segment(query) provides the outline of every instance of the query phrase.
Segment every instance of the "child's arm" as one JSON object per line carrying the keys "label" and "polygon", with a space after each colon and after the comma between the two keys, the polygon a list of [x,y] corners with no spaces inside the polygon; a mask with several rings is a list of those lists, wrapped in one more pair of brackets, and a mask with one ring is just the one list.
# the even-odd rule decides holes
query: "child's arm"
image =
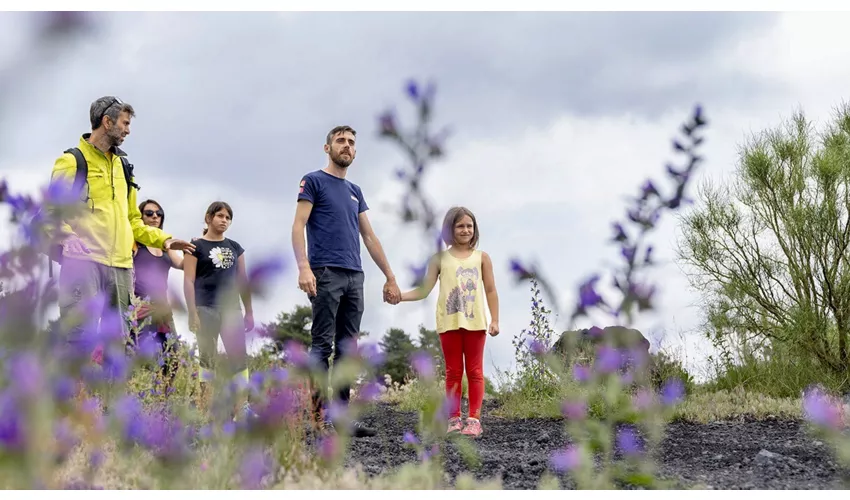
{"label": "child's arm", "polygon": [[246,268],[244,253],[237,258],[237,271],[239,288],[243,304],[245,308],[245,330],[250,331],[254,329],[254,324],[251,293],[248,284],[248,278]]}
{"label": "child's arm", "polygon": [[430,259],[427,271],[423,281],[418,288],[401,293],[401,301],[417,301],[426,298],[430,293],[435,285],[439,275],[439,253]]}
{"label": "child's arm", "polygon": [[495,282],[492,262],[489,256],[486,252],[482,252],[482,275],[485,292],[491,318],[491,322],[488,329],[488,333],[493,336],[499,335],[499,300]]}
{"label": "child's arm", "polygon": [[198,314],[195,301],[195,293],[194,284],[196,275],[197,257],[188,253],[184,258],[183,267],[184,274],[183,287],[189,319],[189,325],[190,331],[197,334],[199,331],[199,326]]}

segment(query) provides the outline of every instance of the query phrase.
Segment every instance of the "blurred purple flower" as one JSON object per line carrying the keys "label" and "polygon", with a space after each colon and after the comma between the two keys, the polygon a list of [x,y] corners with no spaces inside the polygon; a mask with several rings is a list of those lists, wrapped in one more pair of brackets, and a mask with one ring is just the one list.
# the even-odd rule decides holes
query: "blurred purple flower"
{"label": "blurred purple flower", "polygon": [[534,338],[526,338],[526,344],[529,350],[534,356],[543,356],[548,350],[544,343]]}
{"label": "blurred purple flower", "polygon": [[413,433],[409,431],[408,431],[404,433],[403,439],[404,443],[415,445],[419,444],[419,441]]}
{"label": "blurred purple flower", "polygon": [[24,417],[19,410],[12,396],[7,390],[0,394],[0,449],[5,449],[11,451],[19,451],[24,449],[25,443],[25,422]]}
{"label": "blurred purple flower", "polygon": [[839,431],[843,426],[841,403],[831,401],[828,395],[818,387],[812,387],[804,391],[803,404],[803,412],[806,419],[814,424]]}
{"label": "blurred purple flower", "polygon": [[636,246],[623,246],[621,249],[621,254],[627,262],[631,263],[636,255]]}
{"label": "blurred purple flower", "polygon": [[644,200],[648,199],[651,195],[658,195],[659,193],[654,185],[651,180],[647,180],[644,184],[641,189],[642,193],[642,199]]}
{"label": "blurred purple flower", "polygon": [[595,369],[600,373],[606,374],[616,372],[622,366],[623,360],[623,354],[617,349],[608,345],[602,345],[597,348],[597,351],[595,361]]}
{"label": "blurred purple flower", "polygon": [[573,376],[576,381],[581,382],[585,382],[590,379],[591,373],[589,367],[580,364],[576,364],[573,368]]}
{"label": "blurred purple flower", "polygon": [[517,259],[511,259],[510,264],[510,269],[511,273],[515,275],[516,280],[519,281],[533,277],[534,273],[526,267]]}
{"label": "blurred purple flower", "polygon": [[273,256],[261,260],[252,267],[248,273],[248,287],[255,293],[260,293],[275,278],[284,272],[286,267],[284,258],[277,256]]}
{"label": "blurred purple flower", "polygon": [[281,424],[286,416],[292,412],[297,406],[297,398],[291,389],[278,389],[271,391],[264,402],[257,404],[254,409],[258,417],[251,420],[252,427],[256,426],[257,428],[270,429]]}
{"label": "blurred purple flower", "polygon": [[395,136],[398,134],[395,116],[392,111],[387,111],[380,115],[379,119],[380,125],[380,131],[381,135],[386,136]]}
{"label": "blurred purple flower", "polygon": [[385,360],[385,354],[380,349],[377,343],[369,343],[359,346],[359,356],[364,360],[372,367],[381,366]]}
{"label": "blurred purple flower", "polygon": [[91,467],[96,470],[100,468],[105,460],[105,454],[100,450],[94,450],[89,457],[89,463]]}
{"label": "blurred purple flower", "polygon": [[642,446],[637,435],[632,428],[627,426],[628,427],[623,427],[618,430],[616,439],[618,448],[627,456],[634,456],[640,454]]}
{"label": "blurred purple flower", "polygon": [[277,382],[283,382],[287,380],[289,375],[288,370],[282,367],[275,367],[270,370],[269,375],[270,373],[270,378]]}
{"label": "blurred purple flower", "polygon": [[420,96],[417,84],[413,79],[407,82],[406,91],[409,97],[415,101],[419,99]]}
{"label": "blurred purple flower", "polygon": [[296,367],[308,370],[312,363],[310,356],[305,347],[299,342],[292,340],[288,340],[285,345],[284,353],[285,353],[284,359]]}
{"label": "blurred purple flower", "polygon": [[381,392],[381,385],[377,382],[373,381],[363,385],[359,392],[360,399],[364,401],[374,401],[380,396]]}
{"label": "blurred purple flower", "polygon": [[56,445],[58,457],[63,461],[73,449],[81,442],[74,434],[69,420],[67,417],[55,422],[53,427],[54,433],[54,440]]}
{"label": "blurred purple flower", "polygon": [[425,462],[438,455],[439,451],[439,445],[435,444],[429,448],[423,449],[419,456],[419,457],[422,462]]}
{"label": "blurred purple flower", "polygon": [[241,463],[240,472],[241,484],[243,489],[260,489],[262,486],[262,479],[274,470],[272,457],[266,454],[262,448],[255,447],[246,452]]}
{"label": "blurred purple flower", "polygon": [[621,223],[618,222],[613,224],[614,232],[615,230],[615,236],[611,239],[615,242],[623,242],[628,240],[628,237]]}
{"label": "blurred purple flower", "polygon": [[579,307],[583,310],[595,306],[604,302],[601,296],[596,292],[595,287],[600,278],[598,275],[593,275],[588,280],[581,284],[579,291]]}
{"label": "blurred purple flower", "polygon": [[550,463],[553,469],[558,472],[562,472],[571,471],[577,468],[581,465],[581,456],[579,450],[574,446],[568,446],[567,448],[555,451],[551,454]]}
{"label": "blurred purple flower", "polygon": [[587,330],[586,335],[592,338],[602,338],[604,331],[603,329],[597,326],[593,326]]}
{"label": "blurred purple flower", "polygon": [[318,455],[324,460],[329,461],[333,460],[337,453],[339,448],[337,436],[331,435],[318,440]]}
{"label": "blurred purple flower", "polygon": [[143,335],[139,342],[136,350],[137,354],[146,359],[153,359],[160,351],[159,344],[152,335]]}
{"label": "blurred purple flower", "polygon": [[430,354],[424,351],[417,351],[411,355],[411,363],[418,376],[427,380],[433,379],[435,375],[433,359]]}
{"label": "blurred purple flower", "polygon": [[249,379],[249,386],[251,390],[257,393],[261,392],[263,388],[266,378],[266,373],[261,371],[255,371],[251,373]]}
{"label": "blurred purple flower", "polygon": [[53,381],[53,396],[56,401],[62,403],[66,402],[72,399],[75,393],[75,385],[73,380],[66,376],[60,376]]}
{"label": "blurred purple flower", "polygon": [[585,418],[587,414],[587,403],[584,401],[569,400],[562,403],[562,413],[564,417],[570,420],[580,420]]}
{"label": "blurred purple flower", "polygon": [[14,381],[13,387],[19,394],[30,395],[36,394],[43,389],[44,381],[44,375],[42,369],[42,363],[34,353],[27,351],[22,351],[13,355],[6,363],[6,369],[8,380]]}
{"label": "blurred purple flower", "polygon": [[653,403],[654,397],[653,392],[645,388],[640,388],[634,395],[632,399],[632,403],[635,409],[639,411],[645,410],[651,407]]}
{"label": "blurred purple flower", "polygon": [[685,390],[683,382],[679,378],[674,378],[666,381],[662,388],[661,395],[661,399],[664,404],[669,406],[677,404],[683,400]]}

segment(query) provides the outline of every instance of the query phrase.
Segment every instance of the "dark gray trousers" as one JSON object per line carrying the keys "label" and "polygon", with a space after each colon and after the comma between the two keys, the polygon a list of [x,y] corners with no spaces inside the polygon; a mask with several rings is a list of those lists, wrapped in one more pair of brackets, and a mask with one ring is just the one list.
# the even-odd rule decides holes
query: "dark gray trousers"
{"label": "dark gray trousers", "polygon": [[[324,387],[328,386],[327,372],[330,366],[329,361],[333,353],[334,364],[349,355],[356,353],[356,344],[364,308],[364,296],[363,292],[364,272],[332,267],[313,268],[317,286],[317,295],[310,298],[312,305],[312,321],[310,354],[326,375],[322,378]],[[313,396],[314,410],[319,411],[320,405],[327,404],[326,390],[314,390]],[[347,404],[350,397],[350,385],[339,388],[338,395],[340,402]]]}

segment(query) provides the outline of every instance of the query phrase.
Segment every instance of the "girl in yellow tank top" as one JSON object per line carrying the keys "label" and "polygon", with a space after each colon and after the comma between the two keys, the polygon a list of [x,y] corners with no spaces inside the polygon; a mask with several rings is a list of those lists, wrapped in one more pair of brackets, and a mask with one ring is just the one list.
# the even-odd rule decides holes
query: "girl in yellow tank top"
{"label": "girl in yellow tank top", "polygon": [[[487,333],[495,337],[499,332],[499,320],[498,297],[494,280],[492,262],[488,254],[478,249],[479,233],[477,222],[472,212],[463,207],[454,207],[448,211],[443,222],[442,237],[448,248],[432,257],[425,277],[420,287],[402,294],[401,301],[415,301],[427,298],[439,279],[440,284],[436,312],[436,328],[440,336],[446,369],[446,395],[452,403],[448,425],[448,432],[459,432],[474,437],[481,435],[480,412],[484,396],[483,352]],[[463,424],[460,411],[461,387],[465,367],[469,388],[469,418]]]}

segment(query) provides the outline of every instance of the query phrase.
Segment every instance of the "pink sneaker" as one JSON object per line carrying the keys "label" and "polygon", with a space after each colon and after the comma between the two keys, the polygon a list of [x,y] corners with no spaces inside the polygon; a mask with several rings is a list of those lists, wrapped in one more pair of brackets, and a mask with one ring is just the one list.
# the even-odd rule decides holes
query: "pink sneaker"
{"label": "pink sneaker", "polygon": [[475,438],[480,436],[483,431],[479,420],[475,418],[468,418],[465,426],[462,431],[462,434]]}
{"label": "pink sneaker", "polygon": [[460,417],[454,417],[449,419],[447,433],[457,432],[462,430],[463,426],[462,422]]}

